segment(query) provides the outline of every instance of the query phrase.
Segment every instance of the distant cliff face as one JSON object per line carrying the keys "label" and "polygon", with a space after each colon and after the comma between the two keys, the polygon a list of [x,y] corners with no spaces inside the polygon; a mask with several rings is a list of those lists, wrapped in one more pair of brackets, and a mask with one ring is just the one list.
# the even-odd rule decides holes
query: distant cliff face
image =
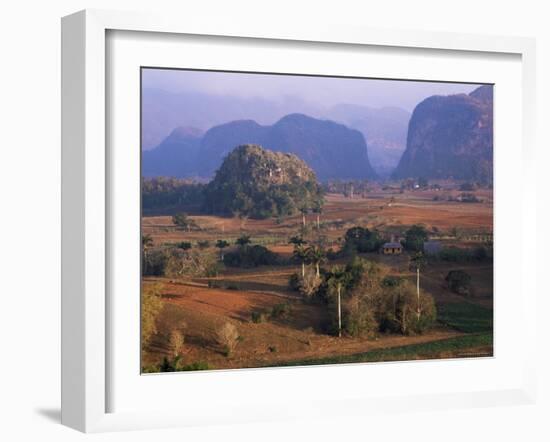
{"label": "distant cliff face", "polygon": [[482,86],[468,95],[464,94],[445,96],[431,96],[417,105],[410,120],[407,139],[407,147],[393,175],[396,179],[412,177],[465,179],[491,182],[493,165],[493,95],[492,86]]}
{"label": "distant cliff face", "polygon": [[[216,126],[206,132],[197,147],[194,138],[191,143],[188,138],[180,137],[174,132],[155,149],[144,153],[143,160],[144,176],[168,174],[177,177],[200,176],[205,178],[213,176],[225,157],[238,145],[256,144],[275,151],[294,154],[307,163],[321,180],[334,179],[365,179],[377,177],[369,161],[365,139],[360,132],[331,121],[317,119],[301,114],[289,114],[271,126],[262,126],[251,120],[239,120]],[[170,165],[160,164],[169,161]],[[176,158],[176,152],[182,156]]]}
{"label": "distant cliff face", "polygon": [[252,121],[236,121],[212,128],[205,135],[201,144],[199,158],[202,176],[211,176],[219,166],[224,156],[238,144],[259,144],[271,150],[294,154],[308,164],[321,180],[332,179],[355,179],[374,178],[376,175],[369,161],[366,142],[362,134],[343,125],[327,120],[320,120],[300,114],[292,114],[284,117],[272,126],[261,126]]}
{"label": "distant cliff face", "polygon": [[155,149],[142,152],[142,176],[147,177],[161,176],[184,177],[193,176],[197,175],[197,156],[199,149],[202,136],[202,131],[194,128],[184,127],[180,127],[173,130],[169,136]]}

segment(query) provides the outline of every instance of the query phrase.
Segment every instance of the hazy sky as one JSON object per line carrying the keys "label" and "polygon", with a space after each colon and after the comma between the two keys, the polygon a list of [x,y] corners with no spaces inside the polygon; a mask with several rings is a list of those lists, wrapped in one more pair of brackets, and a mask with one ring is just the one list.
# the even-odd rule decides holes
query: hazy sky
{"label": "hazy sky", "polygon": [[342,103],[356,104],[377,107],[395,106],[411,111],[421,101],[431,95],[446,95],[460,93],[469,93],[480,85],[455,83],[390,80],[358,79],[259,74],[253,74],[195,71],[152,69],[144,69],[142,75],[142,87],[147,88],[154,88],[172,92],[200,92],[209,94],[250,98],[256,97],[280,101],[294,98],[326,107]]}

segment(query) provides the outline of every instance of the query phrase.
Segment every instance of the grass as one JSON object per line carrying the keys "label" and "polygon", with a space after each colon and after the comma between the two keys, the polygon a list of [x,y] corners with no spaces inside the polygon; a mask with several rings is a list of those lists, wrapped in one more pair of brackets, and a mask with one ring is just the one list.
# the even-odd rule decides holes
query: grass
{"label": "grass", "polygon": [[444,354],[446,358],[450,355],[459,356],[462,352],[462,358],[466,355],[467,350],[480,347],[487,347],[493,345],[493,337],[492,333],[481,333],[440,340],[431,342],[391,348],[379,349],[357,354],[314,359],[300,360],[293,361],[274,364],[273,366],[291,366],[314,365],[337,364],[349,363],[372,362],[415,360],[422,359],[436,359],[440,357]]}
{"label": "grass", "polygon": [[492,331],[493,327],[493,310],[485,308],[469,302],[461,302],[459,303],[449,303],[438,306],[438,320],[442,323],[459,331],[467,333],[479,333]]}

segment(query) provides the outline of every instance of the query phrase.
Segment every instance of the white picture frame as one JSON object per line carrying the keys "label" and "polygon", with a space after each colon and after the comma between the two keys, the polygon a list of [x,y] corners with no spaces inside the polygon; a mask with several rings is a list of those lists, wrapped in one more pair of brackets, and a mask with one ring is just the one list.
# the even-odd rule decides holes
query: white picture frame
{"label": "white picture frame", "polygon": [[[408,49],[421,48],[445,51],[466,51],[476,53],[512,54],[521,57],[522,92],[521,153],[524,177],[521,190],[522,214],[522,238],[536,227],[534,169],[535,41],[525,38],[383,30],[315,25],[299,28],[284,24],[217,22],[192,18],[168,17],[95,10],[85,10],[62,19],[62,344],[62,423],[84,432],[194,425],[222,422],[243,422],[301,417],[322,416],[328,412],[318,400],[309,407],[257,407],[250,401],[237,404],[233,413],[206,413],[199,406],[194,414],[177,409],[123,412],[109,412],[108,396],[111,388],[108,373],[111,355],[107,337],[111,319],[108,300],[108,247],[111,231],[107,228],[110,206],[106,121],[108,116],[106,69],[108,58],[106,36],[109,31],[153,32],[164,34],[218,36],[293,42],[331,43]],[[363,415],[371,412],[485,406],[514,403],[532,403],[536,395],[535,339],[525,339],[524,374],[521,385],[510,388],[464,392],[459,394],[433,393],[410,396],[354,397],[328,398],[324,403],[337,400],[337,414]],[[521,308],[527,311],[536,311],[535,269],[527,266],[528,256],[536,256],[533,242],[521,241]],[[524,324],[523,336],[535,336],[535,323]],[[230,376],[247,376],[247,370]]]}

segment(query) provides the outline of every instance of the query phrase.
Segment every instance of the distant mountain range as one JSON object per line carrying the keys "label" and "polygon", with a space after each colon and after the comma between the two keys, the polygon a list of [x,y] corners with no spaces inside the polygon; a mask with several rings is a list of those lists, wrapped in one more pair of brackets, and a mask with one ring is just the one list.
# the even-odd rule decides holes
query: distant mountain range
{"label": "distant mountain range", "polygon": [[235,121],[210,128],[199,140],[199,131],[182,128],[175,130],[155,149],[143,152],[143,176],[167,175],[179,177],[197,176],[207,178],[212,177],[221,164],[225,156],[237,146],[245,144],[257,144],[274,151],[294,154],[307,163],[321,180],[336,179],[373,179],[377,176],[369,161],[367,145],[361,132],[332,121],[313,118],[302,114],[289,114],[270,126],[263,126],[252,120]]}
{"label": "distant mountain range", "polygon": [[392,177],[398,179],[411,177],[467,179],[488,182],[492,181],[493,157],[493,86],[485,85],[475,90],[468,95],[462,94],[430,97],[418,104],[413,112],[408,128],[407,147]]}
{"label": "distant mountain range", "polygon": [[251,98],[211,95],[200,93],[173,93],[156,89],[144,88],[142,94],[142,147],[144,151],[154,149],[166,140],[173,130],[179,126],[192,127],[206,131],[211,128],[231,121],[244,120],[253,120],[261,125],[272,125],[286,115],[294,113],[301,113],[318,119],[331,120],[361,131],[369,147],[369,159],[374,169],[380,174],[386,176],[395,168],[406,145],[406,134],[410,113],[402,109],[393,107],[377,108],[348,104],[341,104],[327,108],[290,96],[278,101],[259,98]]}
{"label": "distant mountain range", "polygon": [[[492,181],[493,154],[493,97],[492,86],[483,86],[468,94],[429,97],[417,105],[412,115],[400,108],[377,108],[347,104],[336,105],[328,109],[322,109],[311,104],[290,98],[278,103],[262,99],[248,99],[190,94],[179,95],[151,89],[143,91],[143,175],[211,178],[227,154],[240,144],[257,144],[271,150],[295,154],[312,168],[319,179],[372,179],[376,177],[409,178],[451,178],[484,181]],[[300,109],[304,112],[284,114],[287,109]],[[187,126],[179,127],[180,121],[185,121]],[[228,116],[244,117],[235,120]]]}

